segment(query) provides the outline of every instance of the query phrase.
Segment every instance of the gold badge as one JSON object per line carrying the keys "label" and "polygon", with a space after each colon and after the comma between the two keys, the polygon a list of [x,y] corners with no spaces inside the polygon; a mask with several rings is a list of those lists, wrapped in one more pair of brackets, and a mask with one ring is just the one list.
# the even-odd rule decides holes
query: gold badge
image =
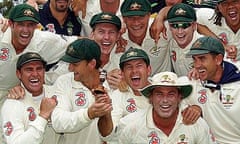
{"label": "gold badge", "polygon": [[24,14],[25,16],[34,17],[34,13],[29,9],[25,10],[24,9]]}
{"label": "gold badge", "polygon": [[141,5],[135,2],[136,3],[131,4],[130,9],[131,10],[140,10],[141,9]]}
{"label": "gold badge", "polygon": [[161,82],[165,83],[164,82],[175,84],[175,81],[170,77],[172,76],[167,75],[163,75],[161,78]]}
{"label": "gold badge", "polygon": [[128,53],[127,52],[127,57],[134,56],[138,55],[137,54],[137,52],[132,51]]}
{"label": "gold badge", "polygon": [[176,10],[175,15],[186,15],[186,11],[181,8],[180,8]]}
{"label": "gold badge", "polygon": [[101,16],[101,19],[105,19],[110,20],[112,19],[112,16],[108,15],[109,14],[105,14]]}
{"label": "gold badge", "polygon": [[193,45],[193,48],[198,48],[203,44],[199,41],[196,41]]}

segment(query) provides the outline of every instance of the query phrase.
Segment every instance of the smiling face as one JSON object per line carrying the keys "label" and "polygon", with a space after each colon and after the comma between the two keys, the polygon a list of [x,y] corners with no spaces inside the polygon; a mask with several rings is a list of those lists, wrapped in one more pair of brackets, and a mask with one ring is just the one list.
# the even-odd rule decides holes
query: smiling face
{"label": "smiling face", "polygon": [[34,61],[27,63],[22,66],[21,69],[16,71],[17,76],[21,81],[25,87],[33,96],[37,96],[41,94],[43,92],[43,88],[44,80],[45,69],[42,63],[43,62],[37,61]]}
{"label": "smiling face", "polygon": [[184,48],[191,42],[193,38],[194,32],[196,29],[196,23],[194,22],[190,23],[186,23],[178,22],[180,23],[169,24],[170,30],[174,39],[177,43],[180,48]]}
{"label": "smiling face", "polygon": [[132,60],[128,61],[123,64],[123,74],[125,79],[127,83],[132,89],[133,91],[137,91],[138,93],[138,89],[140,89],[144,87],[148,84],[148,78],[151,73],[151,67],[147,65],[145,61],[142,59],[135,59],[137,60]]}
{"label": "smiling face", "polygon": [[148,26],[149,18],[150,18],[150,14],[148,14],[144,16],[133,16],[123,17],[124,21],[126,25],[126,27],[128,30],[129,37],[133,39],[130,40],[134,41],[135,39],[144,38],[146,34]]}
{"label": "smiling face", "polygon": [[237,32],[239,30],[240,26],[240,0],[226,0],[224,1],[219,4],[218,3],[218,8],[221,13],[225,19],[228,26],[235,32]]}
{"label": "smiling face", "polygon": [[99,23],[98,25],[97,23],[92,33],[93,39],[97,42],[101,49],[101,54],[110,55],[111,52],[115,45],[117,40],[118,40],[120,34],[117,28],[114,24],[104,23]]}
{"label": "smiling face", "polygon": [[178,106],[181,100],[181,96],[179,91],[177,87],[173,87],[161,86],[162,87],[158,86],[160,87],[155,87],[152,92],[152,94],[150,97],[150,102],[152,103],[154,110],[155,115],[159,118],[163,119],[167,119],[174,118],[177,116],[178,112]]}
{"label": "smiling face", "polygon": [[222,69],[221,70],[221,65],[223,58],[223,56],[221,54],[215,55],[207,53],[208,54],[201,54],[192,56],[193,58],[194,64],[194,68],[198,71],[200,80],[211,80],[215,82],[218,82],[220,79],[219,73]]}
{"label": "smiling face", "polygon": [[31,21],[15,22],[9,21],[10,27],[11,27],[12,35],[12,41],[13,45],[15,48],[16,49],[24,49],[30,42],[33,36],[35,28],[36,28],[37,24],[37,23]]}

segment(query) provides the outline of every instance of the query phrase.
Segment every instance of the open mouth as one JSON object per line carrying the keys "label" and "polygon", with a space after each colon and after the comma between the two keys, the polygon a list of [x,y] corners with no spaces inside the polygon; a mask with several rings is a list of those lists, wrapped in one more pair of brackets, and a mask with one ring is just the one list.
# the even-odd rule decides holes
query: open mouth
{"label": "open mouth", "polygon": [[31,79],[30,81],[31,85],[36,86],[40,84],[40,80],[38,79]]}

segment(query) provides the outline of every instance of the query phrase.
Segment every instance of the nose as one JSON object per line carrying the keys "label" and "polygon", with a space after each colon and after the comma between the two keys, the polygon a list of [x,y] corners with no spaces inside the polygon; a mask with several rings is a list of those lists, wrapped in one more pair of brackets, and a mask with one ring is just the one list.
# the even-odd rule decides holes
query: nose
{"label": "nose", "polygon": [[180,27],[181,28],[176,29],[178,30],[178,33],[182,33],[184,29]]}
{"label": "nose", "polygon": [[109,33],[104,33],[104,37],[103,35],[104,39],[109,39]]}
{"label": "nose", "polygon": [[194,68],[198,68],[202,65],[201,64],[200,60],[194,59]]}

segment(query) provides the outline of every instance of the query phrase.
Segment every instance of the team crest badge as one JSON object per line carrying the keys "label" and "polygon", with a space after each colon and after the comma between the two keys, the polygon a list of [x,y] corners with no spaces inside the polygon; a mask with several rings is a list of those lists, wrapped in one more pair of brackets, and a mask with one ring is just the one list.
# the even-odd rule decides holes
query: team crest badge
{"label": "team crest badge", "polygon": [[0,60],[5,61],[9,59],[9,49],[7,48],[1,48],[0,53]]}
{"label": "team crest badge", "polygon": [[154,56],[158,56],[160,52],[160,47],[159,47],[157,45],[153,46],[150,50],[150,53]]}
{"label": "team crest badge", "polygon": [[206,89],[201,89],[203,90],[198,91],[198,96],[199,94],[198,101],[199,103],[204,104],[206,103],[207,99],[207,93]]}
{"label": "team crest badge", "polygon": [[29,111],[29,116],[28,116],[30,121],[34,121],[36,119],[36,115],[37,116],[33,107],[28,107],[27,110],[28,113]]}
{"label": "team crest badge", "polygon": [[179,142],[176,144],[188,144],[187,139],[185,134],[181,134],[180,136],[179,134]]}
{"label": "team crest badge", "polygon": [[29,9],[25,9],[27,10],[23,10],[25,11],[23,12],[25,16],[34,17],[34,13]]}
{"label": "team crest badge", "polygon": [[129,103],[126,108],[127,111],[131,113],[135,112],[137,109],[135,101],[133,98],[131,98],[126,101]]}
{"label": "team crest badge", "polygon": [[77,92],[75,96],[78,98],[75,100],[75,104],[78,106],[84,106],[86,103],[86,96],[84,92],[78,92],[78,94]]}
{"label": "team crest badge", "polygon": [[149,143],[150,144],[160,144],[160,139],[155,131],[151,131],[153,132],[149,132],[151,133],[147,136],[150,138]]}
{"label": "team crest badge", "polygon": [[186,15],[186,11],[181,8],[180,8],[175,11],[175,15]]}
{"label": "team crest badge", "polygon": [[13,127],[11,122],[9,121],[5,123],[3,127],[4,129],[4,133],[6,136],[10,136],[13,130]]}
{"label": "team crest badge", "polygon": [[132,4],[131,3],[130,10],[140,10],[142,6],[136,2]]}

